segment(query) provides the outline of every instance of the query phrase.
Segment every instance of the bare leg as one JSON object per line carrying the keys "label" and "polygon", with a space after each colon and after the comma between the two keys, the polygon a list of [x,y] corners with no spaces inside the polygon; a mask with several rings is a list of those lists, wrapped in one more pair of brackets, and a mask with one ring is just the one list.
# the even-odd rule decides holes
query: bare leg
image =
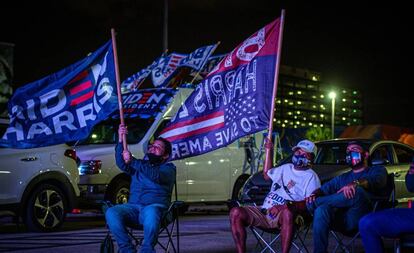
{"label": "bare leg", "polygon": [[292,212],[287,208],[286,208],[282,210],[279,218],[279,222],[281,226],[281,236],[282,252],[284,253],[288,253],[290,250],[293,237],[293,223],[294,221]]}
{"label": "bare leg", "polygon": [[247,212],[241,207],[235,207],[231,209],[230,214],[230,218],[232,233],[233,238],[235,242],[237,250],[238,253],[244,253],[246,250],[246,227],[250,224],[249,220],[249,216]]}

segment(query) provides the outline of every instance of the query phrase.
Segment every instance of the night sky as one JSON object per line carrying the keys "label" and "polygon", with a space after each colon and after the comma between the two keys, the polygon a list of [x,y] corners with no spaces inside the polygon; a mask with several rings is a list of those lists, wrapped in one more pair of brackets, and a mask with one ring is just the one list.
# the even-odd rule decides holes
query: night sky
{"label": "night sky", "polygon": [[[286,8],[286,15],[281,64],[318,71],[322,73],[324,82],[331,86],[357,88],[364,93],[365,124],[387,124],[414,128],[414,116],[411,111],[414,86],[412,82],[412,42],[409,38],[413,29],[409,20],[413,15],[407,6],[392,7],[378,5],[366,7],[351,4],[339,6],[316,6],[314,2],[255,0],[257,1],[237,0],[169,0],[169,52],[188,53],[201,46],[222,41],[215,53],[227,53],[253,33],[279,16],[282,8]],[[117,38],[121,78],[122,80],[149,64],[162,53],[162,30],[163,0],[88,0],[78,1],[70,0],[46,1],[3,1],[0,8],[1,12],[0,18],[1,24],[0,41],[14,43],[14,87],[36,80],[61,69],[81,59],[110,39],[110,28],[114,27],[118,34]]]}

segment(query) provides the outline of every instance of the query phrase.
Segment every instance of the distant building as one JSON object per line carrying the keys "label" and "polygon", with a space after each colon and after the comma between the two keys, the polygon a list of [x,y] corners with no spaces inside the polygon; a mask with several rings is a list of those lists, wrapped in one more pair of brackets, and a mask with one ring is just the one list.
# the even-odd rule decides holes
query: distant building
{"label": "distant building", "polygon": [[297,128],[300,127],[331,127],[332,100],[328,96],[329,92],[333,91],[336,93],[335,106],[335,126],[340,126],[361,125],[363,120],[363,106],[362,95],[360,91],[353,89],[348,89],[337,87],[333,90],[321,81],[321,74],[317,72],[286,66],[280,66],[279,81],[277,93],[275,115],[274,121],[277,127]]}
{"label": "distant building", "polygon": [[9,43],[0,42],[0,117],[6,117],[8,113],[7,112],[7,105],[8,101],[12,94],[13,88],[12,90],[13,68],[13,51],[14,45]]}

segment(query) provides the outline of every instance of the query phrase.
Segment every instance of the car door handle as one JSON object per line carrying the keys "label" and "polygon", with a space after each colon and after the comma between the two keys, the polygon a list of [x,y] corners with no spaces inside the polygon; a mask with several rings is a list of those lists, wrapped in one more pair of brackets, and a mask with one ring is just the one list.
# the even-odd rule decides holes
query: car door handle
{"label": "car door handle", "polygon": [[401,174],[399,172],[395,172],[397,173],[394,173],[394,177],[396,177],[396,178],[400,176]]}
{"label": "car door handle", "polygon": [[28,157],[20,159],[21,161],[26,162],[36,161],[38,158],[36,157]]}

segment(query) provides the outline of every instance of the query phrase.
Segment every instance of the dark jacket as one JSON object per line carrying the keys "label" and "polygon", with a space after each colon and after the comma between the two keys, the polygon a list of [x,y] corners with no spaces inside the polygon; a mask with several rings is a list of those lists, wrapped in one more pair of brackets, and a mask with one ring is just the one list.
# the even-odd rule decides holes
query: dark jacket
{"label": "dark jacket", "polygon": [[354,173],[352,170],[338,176],[323,184],[321,188],[322,192],[326,195],[334,194],[343,187],[348,184],[354,181],[354,180],[365,179],[369,182],[369,189],[366,191],[372,195],[379,196],[386,196],[387,174],[386,168],[382,166],[371,166],[373,167],[368,167],[364,170],[358,173]]}
{"label": "dark jacket", "polygon": [[414,174],[410,174],[407,172],[405,179],[406,186],[408,190],[408,191],[413,192],[414,192]]}
{"label": "dark jacket", "polygon": [[148,161],[145,160],[132,158],[132,160],[127,166],[122,157],[123,147],[121,143],[118,143],[115,148],[116,164],[120,169],[131,176],[130,194],[128,203],[145,205],[154,204],[162,204],[167,208],[171,200],[171,195],[174,185],[176,177],[176,168],[174,164],[170,163],[166,163],[159,165],[153,165]]}

